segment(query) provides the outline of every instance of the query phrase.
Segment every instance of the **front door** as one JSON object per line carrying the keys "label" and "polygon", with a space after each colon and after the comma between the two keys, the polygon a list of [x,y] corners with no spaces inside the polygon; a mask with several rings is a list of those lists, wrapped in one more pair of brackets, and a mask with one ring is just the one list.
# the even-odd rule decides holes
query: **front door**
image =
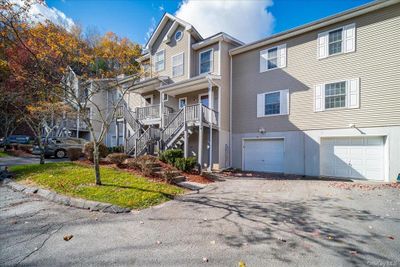
{"label": "front door", "polygon": [[117,146],[123,145],[124,143],[124,122],[122,121],[117,121]]}
{"label": "front door", "polygon": [[209,99],[207,94],[205,95],[201,95],[199,96],[199,100],[201,104],[207,107],[209,107]]}

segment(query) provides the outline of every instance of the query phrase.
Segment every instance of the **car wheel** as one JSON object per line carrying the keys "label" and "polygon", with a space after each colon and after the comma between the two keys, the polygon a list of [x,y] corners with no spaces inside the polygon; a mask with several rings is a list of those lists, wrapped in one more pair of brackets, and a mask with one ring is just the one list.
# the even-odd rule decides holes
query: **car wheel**
{"label": "car wheel", "polygon": [[63,150],[57,150],[55,153],[55,157],[59,159],[64,158],[66,156],[66,152]]}

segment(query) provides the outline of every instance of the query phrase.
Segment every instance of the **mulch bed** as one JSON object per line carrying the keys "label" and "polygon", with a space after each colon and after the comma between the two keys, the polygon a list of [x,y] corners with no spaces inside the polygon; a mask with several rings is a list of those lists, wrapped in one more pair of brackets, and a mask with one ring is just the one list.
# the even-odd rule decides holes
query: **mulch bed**
{"label": "mulch bed", "polygon": [[183,173],[184,177],[185,175],[187,179],[187,181],[192,182],[194,182],[202,184],[209,184],[214,182],[214,181],[202,176],[197,174]]}
{"label": "mulch bed", "polygon": [[19,157],[28,157],[32,156],[32,154],[24,151],[22,150],[7,150],[7,153],[12,156]]}
{"label": "mulch bed", "polygon": [[[131,168],[127,168],[122,166],[117,166],[117,165],[105,160],[100,160],[100,165],[105,166],[107,166],[121,170],[140,176],[144,177],[152,181],[157,182],[166,183],[165,180],[157,176],[146,176],[139,170]],[[194,182],[204,184],[214,183],[212,182],[215,182],[207,178],[197,174],[191,173],[182,172],[182,175],[186,177],[188,182]],[[177,170],[176,168],[166,163],[157,160],[156,163],[159,163],[163,169],[164,170],[168,170],[170,171]],[[92,162],[86,159],[82,159],[74,162],[76,162],[76,163],[88,166],[92,166],[93,164]]]}
{"label": "mulch bed", "polygon": [[400,189],[400,183],[381,183],[377,184],[367,183],[360,183],[354,182],[356,183],[342,182],[334,182],[329,184],[329,187],[339,188],[340,189],[349,190],[356,189],[366,191],[376,190],[387,189]]}

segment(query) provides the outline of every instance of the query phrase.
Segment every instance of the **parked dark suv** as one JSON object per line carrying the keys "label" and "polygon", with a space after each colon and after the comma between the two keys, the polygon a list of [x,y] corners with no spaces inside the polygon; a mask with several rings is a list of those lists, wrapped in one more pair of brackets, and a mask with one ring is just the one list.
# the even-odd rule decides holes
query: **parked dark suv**
{"label": "parked dark suv", "polygon": [[[64,138],[58,137],[56,138],[48,138],[47,141],[43,140],[45,157],[49,157],[53,156],[57,158],[63,158],[67,156],[67,149],[70,148],[81,148],[83,151],[84,145],[84,144],[88,142],[87,140],[79,138],[66,137]],[[40,155],[40,149],[38,145],[35,145],[32,150],[32,154],[36,155]]]}

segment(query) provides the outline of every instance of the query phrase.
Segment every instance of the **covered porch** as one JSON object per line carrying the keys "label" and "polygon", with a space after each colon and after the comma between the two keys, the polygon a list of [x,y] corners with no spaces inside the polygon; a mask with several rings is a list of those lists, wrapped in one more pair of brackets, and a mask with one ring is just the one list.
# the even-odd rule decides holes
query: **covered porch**
{"label": "covered porch", "polygon": [[164,113],[161,124],[162,130],[163,149],[178,147],[184,149],[184,157],[194,156],[198,159],[198,163],[204,168],[211,169],[214,163],[218,163],[218,135],[220,120],[219,108],[220,94],[218,82],[221,76],[209,75],[195,77],[191,79],[173,84],[162,86],[159,88],[160,94],[160,98],[165,100],[159,104],[163,110],[166,106],[171,107],[176,111],[172,113]]}

